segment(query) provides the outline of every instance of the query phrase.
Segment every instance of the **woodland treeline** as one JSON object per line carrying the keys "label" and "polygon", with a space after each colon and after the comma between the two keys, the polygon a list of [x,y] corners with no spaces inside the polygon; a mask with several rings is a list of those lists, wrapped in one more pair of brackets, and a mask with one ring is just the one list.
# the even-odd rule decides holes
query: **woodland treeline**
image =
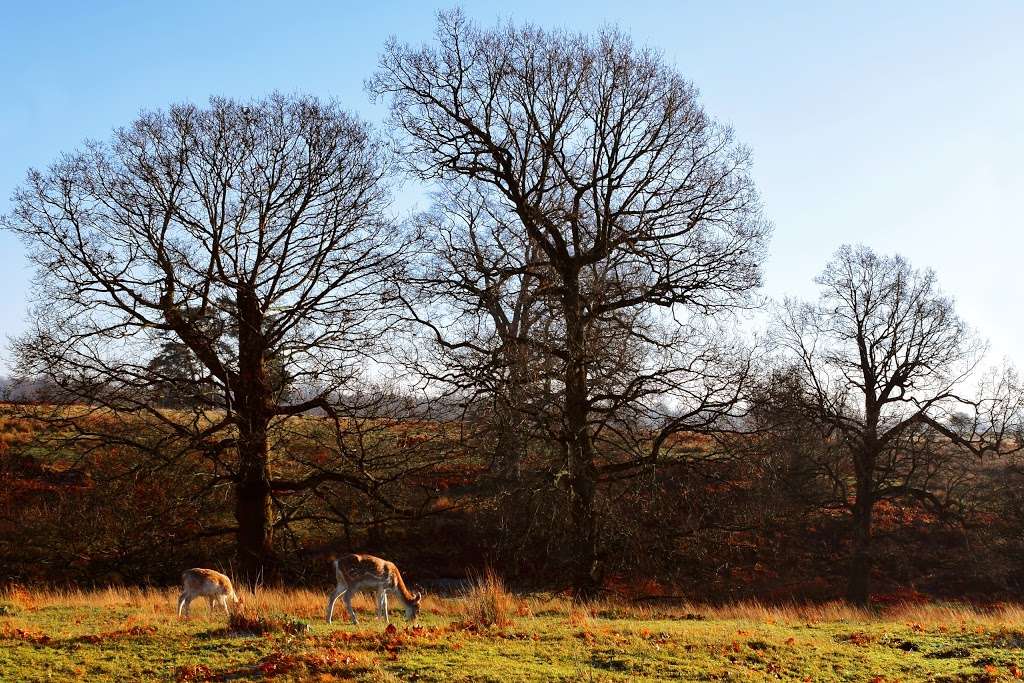
{"label": "woodland treeline", "polygon": [[[583,599],[607,590],[701,598],[824,599],[843,595],[858,604],[919,594],[998,600],[1018,592],[1022,566],[1021,385],[1013,367],[992,363],[930,271],[861,245],[840,247],[815,281],[817,296],[770,303],[758,292],[771,229],[755,187],[748,150],[700,105],[697,89],[659,55],[612,28],[585,36],[524,25],[477,26],[457,11],[439,14],[434,41],[420,47],[389,41],[366,88],[390,113],[378,131],[334,101],[276,93],[248,102],[222,98],[152,112],[26,176],[0,226],[22,238],[36,271],[28,330],[11,347],[17,397],[0,414],[0,581],[164,583],[194,565],[226,567],[245,581],[322,583],[327,551],[376,551],[425,579],[455,577],[488,564],[522,587],[568,588]],[[412,184],[431,193],[428,211],[401,216],[393,200]]]}

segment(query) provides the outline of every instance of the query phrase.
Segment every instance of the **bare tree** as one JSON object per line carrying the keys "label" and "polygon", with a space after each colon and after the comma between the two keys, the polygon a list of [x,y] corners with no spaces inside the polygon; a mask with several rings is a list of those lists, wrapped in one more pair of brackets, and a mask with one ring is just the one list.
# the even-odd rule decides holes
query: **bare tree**
{"label": "bare tree", "polygon": [[[489,30],[474,26],[458,11],[439,15],[435,45],[418,49],[390,41],[368,86],[375,95],[390,98],[391,122],[400,133],[401,156],[415,175],[453,189],[467,183],[485,201],[496,221],[518,233],[517,243],[536,250],[531,266],[551,276],[543,286],[551,302],[553,344],[529,335],[521,343],[546,346],[543,351],[556,360],[558,411],[550,430],[563,460],[557,476],[569,492],[575,539],[572,581],[580,595],[594,592],[600,580],[599,530],[596,494],[602,475],[621,475],[651,462],[665,441],[650,434],[710,423],[735,405],[736,381],[743,370],[719,362],[727,357],[700,331],[708,317],[747,304],[749,292],[759,284],[759,266],[768,229],[748,170],[749,154],[734,142],[731,130],[713,121],[699,106],[695,89],[652,51],[639,48],[618,31],[606,30],[592,37],[511,25]],[[624,352],[626,363],[601,366],[610,349]],[[625,433],[626,424],[644,425],[644,439]],[[597,443],[612,450],[598,460]]]}
{"label": "bare tree", "polygon": [[[31,170],[2,225],[21,236],[36,267],[32,329],[16,346],[21,373],[59,385],[64,399],[113,409],[125,420],[142,418],[153,438],[122,427],[102,433],[79,431],[78,436],[110,440],[145,451],[158,462],[197,452],[211,464],[212,486],[229,481],[234,492],[236,526],[216,531],[236,532],[240,559],[250,578],[273,567],[275,526],[286,517],[284,497],[334,482],[372,493],[380,486],[365,452],[344,445],[344,412],[336,404],[342,397],[373,402],[373,393],[360,392],[365,366],[374,357],[391,322],[388,305],[408,241],[386,216],[389,198],[383,148],[364,124],[335,105],[314,98],[277,95],[246,103],[214,97],[206,109],[188,104],[144,114],[105,143],[92,141],[44,171]],[[275,436],[288,431],[287,422],[315,410],[335,417],[334,459],[314,460],[301,453],[272,452]],[[163,409],[169,395],[177,397],[178,414]]]}
{"label": "bare tree", "polygon": [[1016,401],[1006,389],[983,400],[968,398],[965,383],[980,363],[984,348],[954,311],[953,302],[939,291],[933,271],[913,269],[901,256],[881,256],[866,247],[843,246],[816,281],[821,287],[821,298],[813,304],[787,299],[778,318],[777,337],[798,369],[801,390],[795,393],[801,416],[819,426],[827,440],[842,450],[842,458],[824,463],[852,520],[852,551],[847,592],[850,601],[865,605],[869,598],[872,557],[872,518],[876,502],[888,498],[911,498],[940,513],[949,503],[943,498],[952,488],[950,463],[969,450],[978,453],[1002,448]]}
{"label": "bare tree", "polygon": [[411,269],[402,297],[412,322],[409,351],[405,358],[413,372],[428,382],[442,384],[449,395],[460,399],[468,427],[467,439],[485,443],[491,459],[491,474],[508,484],[517,481],[534,423],[550,415],[551,404],[545,400],[548,358],[540,341],[550,329],[552,318],[546,284],[551,278],[537,247],[515,224],[509,225],[496,207],[471,184],[463,183],[437,192],[434,209],[419,216],[424,247],[418,268]]}

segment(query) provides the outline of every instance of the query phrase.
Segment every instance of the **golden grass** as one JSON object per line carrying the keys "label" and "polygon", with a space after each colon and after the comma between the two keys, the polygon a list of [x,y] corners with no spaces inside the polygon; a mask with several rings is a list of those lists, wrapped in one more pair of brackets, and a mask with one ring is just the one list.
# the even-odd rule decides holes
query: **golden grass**
{"label": "golden grass", "polygon": [[570,626],[584,630],[589,631],[593,625],[592,616],[589,606],[578,604],[570,604],[568,609],[567,620]]}
{"label": "golden grass", "polygon": [[482,627],[496,626],[500,628],[510,626],[516,616],[525,616],[530,614],[526,601],[516,597],[507,590],[502,580],[491,568],[487,568],[482,575],[475,577],[470,585],[454,603],[457,612],[467,621]]}
{"label": "golden grass", "polygon": [[328,627],[323,614],[330,588],[242,590],[241,618],[230,624],[219,605],[211,611],[198,599],[188,620],[176,615],[177,589],[102,588],[94,590],[9,587],[0,591],[0,679],[9,680],[209,680],[259,680],[271,675],[287,680],[447,680],[464,672],[487,672],[491,680],[646,680],[718,678],[733,680],[905,680],[988,681],[1024,678],[1024,605],[985,607],[958,604],[909,604],[876,611],[859,610],[840,603],[771,605],[749,602],[718,606],[695,604],[639,604],[615,597],[581,604],[559,595],[510,593],[495,576],[483,576],[463,594],[452,597],[426,596],[423,624],[405,625],[399,614],[392,614],[392,627],[372,619],[374,604],[370,595],[358,596],[355,606],[364,618],[358,628],[342,622]]}
{"label": "golden grass", "polygon": [[[496,574],[488,573],[477,579],[463,594],[452,597],[424,595],[422,611],[438,616],[469,620],[482,626],[511,624],[519,617],[561,616],[574,625],[583,626],[595,618],[706,620],[744,620],[772,624],[808,624],[844,622],[895,622],[928,628],[968,623],[982,626],[1024,629],[1024,604],[999,604],[987,607],[958,603],[937,603],[897,605],[878,610],[864,610],[842,603],[768,605],[752,601],[713,606],[694,603],[642,604],[616,598],[608,598],[581,605],[566,597],[544,594],[519,596],[509,592]],[[0,603],[30,611],[46,608],[129,608],[154,616],[175,616],[179,588],[112,587],[93,589],[10,586],[0,590]],[[262,614],[278,614],[312,620],[323,620],[330,586],[321,590],[294,588],[257,588],[255,592],[239,588],[238,593],[246,607]],[[374,597],[364,592],[352,601],[357,612],[372,614],[375,610]],[[207,609],[202,600],[193,603],[193,613]]]}
{"label": "golden grass", "polygon": [[[75,588],[26,588],[19,585],[0,590],[0,604],[10,604],[23,611],[57,607],[74,608],[129,608],[155,616],[177,616],[178,587],[162,588],[110,587],[90,590]],[[277,589],[259,587],[254,592],[246,589],[235,588],[245,609],[255,614],[280,614],[308,620],[324,619],[330,588],[321,591],[297,588]],[[423,598],[422,609],[432,614],[441,615],[454,613],[450,601],[429,595]],[[371,594],[361,593],[353,599],[353,607],[360,612],[375,612],[375,603]],[[192,603],[192,614],[203,612],[207,606],[201,598]],[[217,604],[213,614],[223,616],[222,608]]]}

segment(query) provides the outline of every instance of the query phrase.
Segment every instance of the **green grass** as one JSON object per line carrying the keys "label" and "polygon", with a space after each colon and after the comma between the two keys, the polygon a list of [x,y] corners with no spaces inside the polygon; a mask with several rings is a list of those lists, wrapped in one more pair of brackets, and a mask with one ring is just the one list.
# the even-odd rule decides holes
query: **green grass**
{"label": "green grass", "polygon": [[22,590],[0,594],[0,681],[238,680],[501,681],[507,680],[624,681],[664,680],[963,681],[1014,680],[1024,668],[1024,611],[1014,607],[991,611],[938,606],[897,609],[885,614],[869,614],[838,606],[775,609],[751,605],[706,610],[694,605],[671,608],[640,608],[624,603],[604,602],[583,610],[557,598],[508,599],[509,618],[503,626],[483,626],[469,619],[472,596],[447,600],[427,598],[419,626],[410,629],[396,609],[391,618],[398,628],[391,634],[373,616],[368,600],[361,603],[361,624],[356,628],[339,620],[328,626],[320,613],[327,595],[307,591],[263,592],[249,599],[250,608],[270,614],[286,612],[309,623],[313,629],[293,635],[282,632],[256,636],[228,632],[224,614],[209,613],[202,601],[195,602],[190,620],[177,619],[172,591],[116,590],[66,593]]}

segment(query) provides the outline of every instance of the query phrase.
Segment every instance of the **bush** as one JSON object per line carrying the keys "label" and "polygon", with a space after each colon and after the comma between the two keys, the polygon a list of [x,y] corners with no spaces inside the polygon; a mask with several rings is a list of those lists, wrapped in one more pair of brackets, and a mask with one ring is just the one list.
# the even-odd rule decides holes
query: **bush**
{"label": "bush", "polygon": [[261,635],[272,633],[285,633],[294,634],[308,630],[309,626],[300,620],[268,615],[261,612],[255,608],[248,606],[241,606],[231,612],[228,625],[229,630],[238,634]]}

